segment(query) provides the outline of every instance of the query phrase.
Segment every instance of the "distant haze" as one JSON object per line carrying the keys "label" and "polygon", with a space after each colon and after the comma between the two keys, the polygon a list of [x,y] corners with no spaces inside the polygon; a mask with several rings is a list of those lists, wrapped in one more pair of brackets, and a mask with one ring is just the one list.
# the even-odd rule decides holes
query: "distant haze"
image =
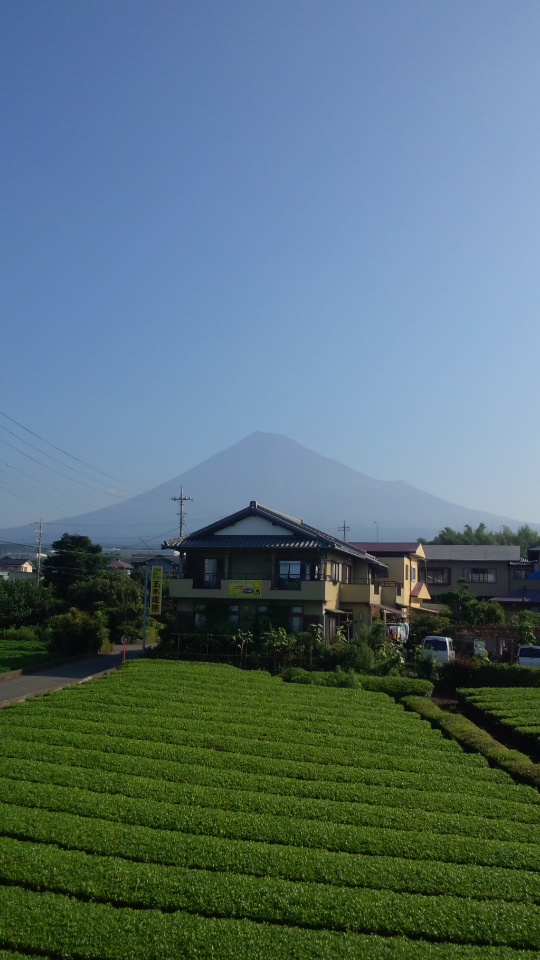
{"label": "distant haze", "polygon": [[[498,530],[505,524],[515,530],[525,521],[540,531],[540,525],[533,522],[462,507],[399,481],[380,481],[312,451],[286,437],[271,433],[256,432],[184,473],[143,494],[106,508],[48,523],[44,528],[44,543],[50,543],[66,532],[85,535],[107,547],[129,548],[136,550],[160,548],[162,541],[178,533],[178,505],[171,498],[180,496],[180,490],[194,501],[185,502],[185,532],[189,533],[246,506],[253,500],[293,516],[332,535],[343,537],[343,523],[347,526],[346,539],[355,541],[413,540],[420,536],[432,539],[445,525],[461,530],[467,523],[474,527],[483,521],[489,529]],[[29,543],[29,529],[26,525],[0,530],[0,539]]]}

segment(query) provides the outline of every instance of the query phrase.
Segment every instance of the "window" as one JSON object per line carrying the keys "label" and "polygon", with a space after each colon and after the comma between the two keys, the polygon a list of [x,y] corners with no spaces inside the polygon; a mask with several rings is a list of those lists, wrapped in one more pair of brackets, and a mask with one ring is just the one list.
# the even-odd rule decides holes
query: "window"
{"label": "window", "polygon": [[467,582],[472,583],[496,583],[496,572],[495,568],[487,568],[483,567],[481,568],[464,568],[464,577]]}
{"label": "window", "polygon": [[205,630],[207,622],[206,611],[206,604],[197,604],[195,608],[195,630]]}
{"label": "window", "polygon": [[213,588],[219,586],[218,577],[218,560],[213,558],[204,558],[203,575],[203,583],[205,588]]}
{"label": "window", "polygon": [[415,566],[411,564],[411,583],[415,583],[417,579],[417,570]]}
{"label": "window", "polygon": [[257,608],[257,617],[259,629],[265,628],[269,624],[268,610],[268,606],[264,605],[259,605]]}
{"label": "window", "polygon": [[408,581],[409,579],[409,566],[407,563],[405,566],[405,581]]}
{"label": "window", "polygon": [[451,581],[450,572],[450,568],[444,567],[430,567],[427,571],[427,584],[436,585],[449,585]]}
{"label": "window", "polygon": [[240,617],[240,609],[238,605],[233,605],[229,607],[229,623],[233,626],[239,627]]}
{"label": "window", "polygon": [[527,580],[531,571],[527,569],[514,568],[513,576],[515,580]]}
{"label": "window", "polygon": [[293,606],[291,609],[290,624],[291,632],[296,633],[302,631],[303,627],[303,606]]}
{"label": "window", "polygon": [[336,582],[340,581],[341,568],[341,564],[336,561],[331,561],[331,577],[332,581]]}
{"label": "window", "polygon": [[302,565],[300,561],[279,561],[279,575],[280,579],[285,579],[289,580],[294,579],[301,579]]}
{"label": "window", "polygon": [[345,564],[345,562],[342,566],[342,583],[352,583],[352,568],[350,564]]}

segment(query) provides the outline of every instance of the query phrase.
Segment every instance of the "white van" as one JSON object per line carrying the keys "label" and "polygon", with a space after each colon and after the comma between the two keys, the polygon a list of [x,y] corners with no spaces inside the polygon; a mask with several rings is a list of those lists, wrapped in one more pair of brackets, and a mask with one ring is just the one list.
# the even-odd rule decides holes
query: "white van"
{"label": "white van", "polygon": [[517,662],[519,666],[530,667],[536,667],[540,668],[540,646],[520,646],[517,655]]}
{"label": "white van", "polygon": [[422,650],[424,656],[429,656],[437,662],[441,664],[447,663],[455,659],[455,652],[452,638],[440,636],[426,636],[423,641]]}

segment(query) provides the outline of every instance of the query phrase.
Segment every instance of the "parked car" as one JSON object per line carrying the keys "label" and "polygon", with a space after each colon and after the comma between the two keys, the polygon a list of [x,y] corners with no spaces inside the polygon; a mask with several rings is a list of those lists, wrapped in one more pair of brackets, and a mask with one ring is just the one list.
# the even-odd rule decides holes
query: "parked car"
{"label": "parked car", "polygon": [[452,638],[440,636],[426,636],[423,641],[422,650],[424,656],[429,656],[437,662],[441,664],[449,663],[455,659],[455,652]]}
{"label": "parked car", "polygon": [[540,646],[522,646],[519,647],[517,657],[517,662],[519,666],[530,667],[536,667],[540,668]]}

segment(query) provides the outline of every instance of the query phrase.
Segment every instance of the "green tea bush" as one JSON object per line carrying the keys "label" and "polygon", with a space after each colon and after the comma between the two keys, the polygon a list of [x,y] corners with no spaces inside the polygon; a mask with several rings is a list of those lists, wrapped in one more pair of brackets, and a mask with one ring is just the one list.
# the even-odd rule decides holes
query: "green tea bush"
{"label": "green tea bush", "polygon": [[430,697],[433,691],[433,684],[427,680],[397,676],[355,675],[352,670],[345,672],[338,667],[334,672],[325,672],[309,671],[299,668],[287,668],[281,675],[282,680],[289,683],[324,686],[360,688],[371,691],[385,693],[397,700],[408,695],[414,695]]}
{"label": "green tea bush", "polygon": [[287,668],[281,674],[281,678],[286,682],[331,687],[341,687],[357,689],[359,686],[358,678],[352,669],[345,671],[338,666],[333,672],[325,672],[309,671],[299,668]]}
{"label": "green tea bush", "polygon": [[538,669],[472,659],[457,658],[452,662],[441,666],[439,673],[439,684],[443,689],[456,690],[460,687],[540,687],[540,670]]}

